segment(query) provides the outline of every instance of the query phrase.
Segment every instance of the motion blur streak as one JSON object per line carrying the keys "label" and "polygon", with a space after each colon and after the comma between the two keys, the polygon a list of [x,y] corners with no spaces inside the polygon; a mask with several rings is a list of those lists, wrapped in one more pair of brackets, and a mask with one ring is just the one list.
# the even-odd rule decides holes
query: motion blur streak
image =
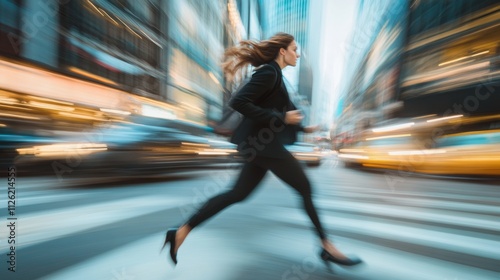
{"label": "motion blur streak", "polygon": [[[89,280],[135,280],[178,279],[236,280],[389,279],[428,280],[500,280],[500,4],[498,0],[31,0],[0,0],[0,188],[0,241],[0,279]],[[319,126],[315,133],[298,135],[297,142],[284,146],[303,166],[311,185],[313,198],[326,232],[342,252],[359,255],[365,263],[357,269],[326,268],[318,256],[319,244],[297,194],[269,171],[251,198],[228,209],[191,234],[178,252],[179,264],[174,268],[168,260],[168,249],[160,252],[167,228],[179,226],[212,196],[231,189],[244,159],[227,137],[214,132],[239,84],[254,73],[255,66],[244,67],[232,76],[223,72],[221,65],[225,49],[239,45],[241,40],[263,40],[280,31],[294,35],[300,57],[296,66],[283,69],[283,86],[304,116],[302,126]],[[259,137],[247,141],[251,148],[260,149],[270,136],[263,131]]]}

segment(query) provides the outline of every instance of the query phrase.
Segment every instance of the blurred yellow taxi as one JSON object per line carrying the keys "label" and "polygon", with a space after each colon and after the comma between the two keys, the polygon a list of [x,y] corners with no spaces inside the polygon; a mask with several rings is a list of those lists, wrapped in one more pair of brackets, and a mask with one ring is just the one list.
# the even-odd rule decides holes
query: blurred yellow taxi
{"label": "blurred yellow taxi", "polygon": [[399,124],[399,128],[393,129],[374,129],[365,132],[356,144],[348,148],[340,149],[338,155],[339,159],[347,166],[362,166],[367,168],[390,169],[402,172],[410,172],[445,175],[475,175],[500,176],[500,129],[483,129],[491,127],[500,117],[496,116],[488,119],[489,126],[478,125],[483,118],[464,118],[460,116],[460,129],[458,129],[457,120],[434,124],[427,121],[422,124],[413,123]]}

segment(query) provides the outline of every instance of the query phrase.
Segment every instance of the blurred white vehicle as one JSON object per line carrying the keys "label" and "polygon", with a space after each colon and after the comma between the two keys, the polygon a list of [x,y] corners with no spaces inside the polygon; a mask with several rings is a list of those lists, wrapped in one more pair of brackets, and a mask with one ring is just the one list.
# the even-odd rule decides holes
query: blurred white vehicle
{"label": "blurred white vehicle", "polygon": [[308,166],[315,167],[320,166],[321,162],[322,162],[323,154],[318,146],[313,144],[302,142],[297,142],[293,144],[285,146],[287,150],[291,152],[294,157],[299,161],[306,164]]}

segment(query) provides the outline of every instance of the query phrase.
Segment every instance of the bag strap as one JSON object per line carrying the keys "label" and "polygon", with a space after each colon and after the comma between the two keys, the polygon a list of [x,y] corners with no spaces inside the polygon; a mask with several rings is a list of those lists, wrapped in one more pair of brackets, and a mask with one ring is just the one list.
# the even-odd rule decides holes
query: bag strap
{"label": "bag strap", "polygon": [[277,70],[272,66],[268,64],[266,64],[266,66],[268,65],[272,68],[276,75],[275,76],[274,86],[272,91],[266,96],[262,98],[257,102],[254,104],[260,104],[265,102],[269,100],[273,95],[276,91],[278,87],[278,85],[281,85],[281,83],[279,83],[278,74]]}
{"label": "bag strap", "polygon": [[[275,74],[274,86],[271,92],[267,96],[263,96],[258,100],[254,103],[257,104],[259,104],[264,102],[268,100],[277,89],[280,84],[281,86],[281,83],[278,83],[278,76],[279,76],[277,71],[274,67],[269,64],[263,64],[261,68],[268,66],[272,68],[276,75]],[[243,83],[236,92],[238,92],[244,85]],[[248,81],[244,82],[245,84],[249,82],[251,80],[246,80]]]}
{"label": "bag strap", "polygon": [[[275,76],[274,87],[272,91],[266,96],[261,97],[255,104],[260,104],[265,102],[268,101],[275,91],[277,90],[279,84],[280,85],[282,84],[278,82],[278,73],[276,69],[272,66],[268,64],[266,64],[262,67],[264,67],[268,65],[273,69],[276,75]],[[231,110],[226,111],[219,122],[220,123],[224,122],[232,116],[235,111],[231,109]],[[243,86],[242,84],[241,87]]]}

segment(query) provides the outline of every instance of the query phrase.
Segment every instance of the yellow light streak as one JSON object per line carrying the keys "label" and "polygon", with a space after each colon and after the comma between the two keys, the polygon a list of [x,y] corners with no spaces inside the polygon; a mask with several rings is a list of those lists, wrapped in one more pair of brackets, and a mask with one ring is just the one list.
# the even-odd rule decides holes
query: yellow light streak
{"label": "yellow light streak", "polygon": [[30,148],[21,148],[16,151],[21,155],[33,155],[41,157],[48,156],[59,156],[73,154],[85,155],[88,154],[107,150],[107,144],[82,143],[67,143],[63,144],[52,144],[46,145],[34,146]]}
{"label": "yellow light streak", "polygon": [[0,116],[12,117],[16,118],[29,119],[36,120],[40,120],[40,118],[36,117],[22,115],[14,114],[4,113],[0,113]]}
{"label": "yellow light streak", "polygon": [[46,109],[61,111],[66,111],[70,112],[75,110],[76,109],[71,107],[65,106],[61,106],[47,103],[35,101],[29,101],[29,104],[35,107]]}
{"label": "yellow light streak", "polygon": [[216,83],[220,85],[220,83],[213,73],[211,72],[209,72],[209,75],[212,80]]}
{"label": "yellow light streak", "polygon": [[104,16],[104,14],[102,14],[100,10],[99,11],[99,7],[98,9],[90,0],[88,0],[88,3],[102,16]]}
{"label": "yellow light streak", "polygon": [[410,123],[406,123],[402,124],[394,125],[378,128],[373,129],[372,131],[375,132],[384,132],[396,130],[410,127],[416,124],[413,122]]}
{"label": "yellow light streak", "polygon": [[75,67],[70,67],[67,69],[73,72],[90,78],[106,83],[114,85],[118,85],[116,83],[109,79],[104,78]]}
{"label": "yellow light streak", "polygon": [[368,156],[365,156],[353,154],[339,154],[338,157],[343,158],[360,159],[368,159]]}
{"label": "yellow light streak", "polygon": [[440,118],[429,120],[426,121],[429,123],[439,121],[450,119],[463,117],[463,115],[455,115],[451,116]]}
{"label": "yellow light streak", "polygon": [[132,113],[125,111],[112,109],[100,108],[100,112],[101,111],[109,113],[112,113],[124,115],[129,115]]}
{"label": "yellow light streak", "polygon": [[477,56],[484,54],[489,53],[489,50],[485,51],[471,55],[467,56],[465,56],[455,59],[445,62],[438,64],[438,66],[443,66],[449,64],[466,59]]}
{"label": "yellow light streak", "polygon": [[428,150],[416,150],[400,151],[396,151],[388,152],[388,155],[393,155],[391,156],[400,155],[419,155],[438,154],[443,154],[448,152],[445,150],[434,149],[430,149]]}
{"label": "yellow light streak", "polygon": [[384,136],[368,138],[367,138],[364,140],[369,141],[381,139],[393,138],[408,137],[412,135],[410,134],[401,134],[397,135],[394,135]]}
{"label": "yellow light streak", "polygon": [[100,9],[102,13],[103,12],[106,16],[106,17],[110,19],[115,25],[119,26],[119,25],[107,12],[102,9]]}

